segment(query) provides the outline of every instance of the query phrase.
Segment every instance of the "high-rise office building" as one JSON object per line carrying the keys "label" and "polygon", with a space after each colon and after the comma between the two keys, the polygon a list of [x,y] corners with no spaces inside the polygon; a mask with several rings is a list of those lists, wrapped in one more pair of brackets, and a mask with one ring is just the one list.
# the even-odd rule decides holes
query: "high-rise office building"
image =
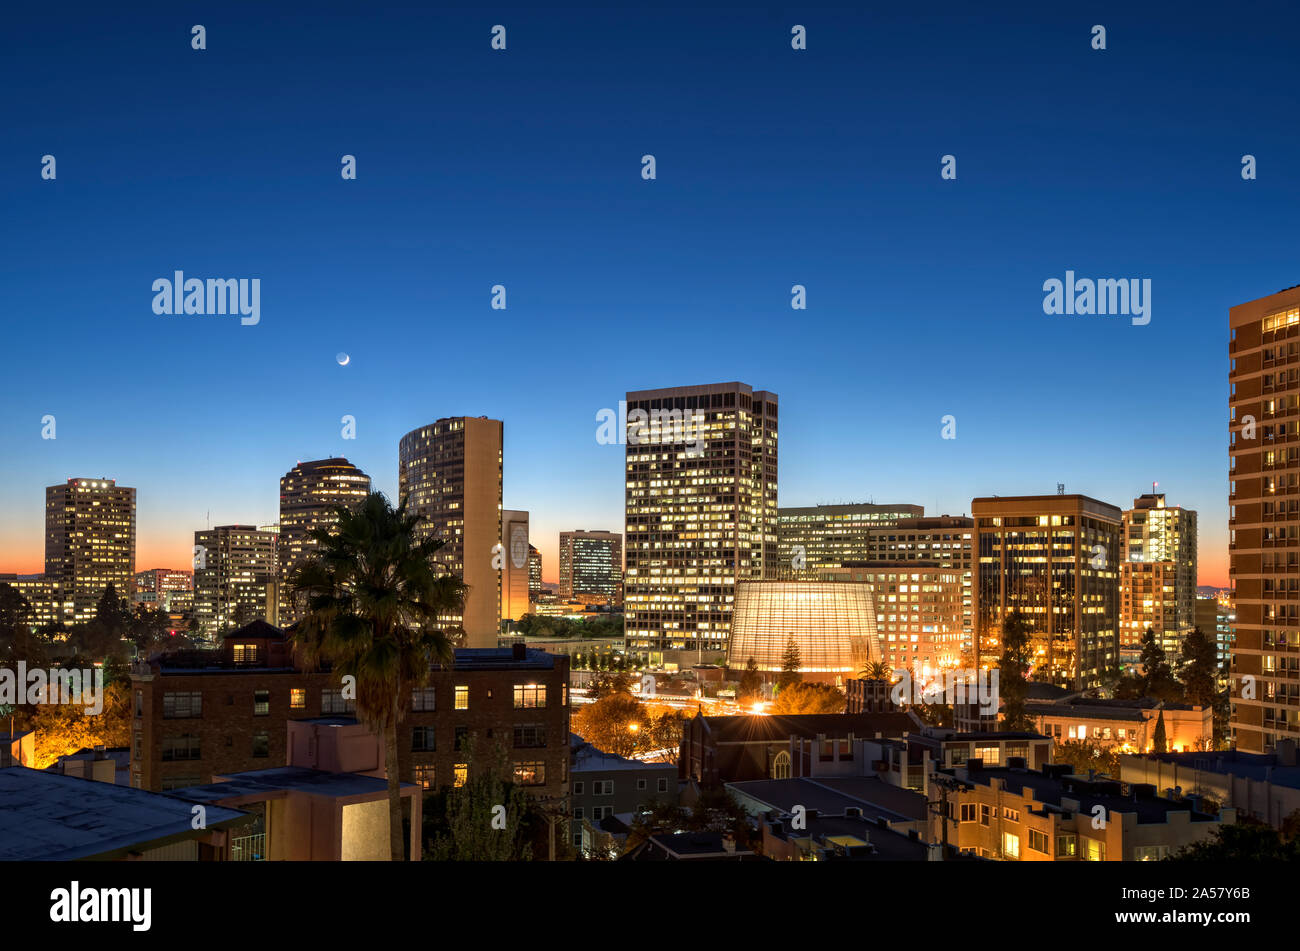
{"label": "high-rise office building", "polygon": [[1300,285],[1230,309],[1229,566],[1235,589],[1235,641],[1232,651],[1232,731],[1238,751],[1271,753],[1279,739],[1293,738],[1300,729],[1300,684],[1297,680],[1297,651],[1300,645]]}
{"label": "high-rise office building", "polygon": [[136,514],[136,489],[116,485],[116,480],[73,478],[62,484],[47,487],[45,522],[45,578],[61,587],[64,597],[73,601],[75,621],[93,620],[98,600],[111,583],[119,597],[131,598],[135,572]]}
{"label": "high-rise office building", "polygon": [[922,505],[854,503],[805,507],[781,507],[778,511],[778,557],[773,569],[774,576],[794,580],[814,580],[824,570],[871,560],[869,539],[871,530],[894,525],[901,519],[914,518],[925,514]]}
{"label": "high-rise office building", "polygon": [[627,393],[625,572],[625,631],[628,650],[649,653],[651,662],[691,662],[708,651],[713,658],[726,653],[736,583],[767,578],[777,553],[777,395],[734,382],[631,392]]}
{"label": "high-rise office building", "polygon": [[251,525],[227,525],[194,532],[194,627],[201,634],[211,638],[259,619],[275,625],[278,619],[280,589],[276,533],[259,529]]}
{"label": "high-rise office building", "polygon": [[879,643],[879,655],[869,659],[883,662],[893,671],[906,671],[920,683],[928,683],[933,678],[961,665],[963,658],[963,592],[963,571],[929,562],[909,561],[853,564],[822,570],[820,580],[860,583],[869,586],[875,605],[875,627]]}
{"label": "high-rise office building", "polygon": [[502,513],[501,556],[501,614],[502,618],[517,621],[530,612],[529,531],[529,512],[504,509]]}
{"label": "high-rise office building", "polygon": [[1182,641],[1196,626],[1197,535],[1197,515],[1195,511],[1166,505],[1164,494],[1149,493],[1136,498],[1133,507],[1123,513],[1123,549],[1120,571],[1121,608],[1120,661],[1128,666],[1139,663],[1145,632],[1150,629],[1172,664],[1180,655]]}
{"label": "high-rise office building", "polygon": [[366,498],[371,486],[370,477],[342,457],[298,463],[280,479],[279,563],[281,575],[280,623],[286,626],[299,619],[302,609],[291,593],[291,582],[295,572],[318,546],[310,533],[316,529],[332,529],[338,522],[337,510],[339,506],[353,507]]}
{"label": "high-rise office building", "polygon": [[961,615],[960,652],[963,659],[972,659],[974,651],[974,597],[973,588],[974,566],[974,520],[968,517],[943,515],[931,517],[901,518],[892,526],[871,529],[869,535],[869,562],[905,566],[920,563],[930,563],[940,568],[957,570],[960,574],[961,592]]}
{"label": "high-rise office building", "polygon": [[192,608],[193,574],[191,570],[169,569],[149,569],[135,574],[135,602],[156,610],[173,611],[179,605]]}
{"label": "high-rise office building", "polygon": [[560,594],[561,598],[590,599],[615,604],[622,602],[623,568],[622,535],[594,529],[560,532],[559,550]]}
{"label": "high-rise office building", "polygon": [[542,558],[539,550],[530,544],[528,550],[528,589],[530,602],[536,602],[541,594],[542,590]]}
{"label": "high-rise office building", "polygon": [[1100,684],[1103,673],[1118,667],[1119,625],[1119,566],[1122,512],[1119,508],[1082,495],[1060,495],[978,498],[971,503],[976,526],[975,636],[978,664],[996,667],[1002,652],[1001,633],[1004,620],[1012,611],[1020,610],[1031,631],[1031,677],[1080,690]]}
{"label": "high-rise office building", "polygon": [[445,541],[434,558],[450,572],[461,579],[467,587],[461,615],[446,615],[442,620],[450,629],[463,628],[466,637],[460,646],[477,648],[496,647],[502,613],[501,573],[494,563],[502,536],[503,422],[482,417],[443,418],[405,434],[399,443],[399,499],[423,518],[419,532]]}

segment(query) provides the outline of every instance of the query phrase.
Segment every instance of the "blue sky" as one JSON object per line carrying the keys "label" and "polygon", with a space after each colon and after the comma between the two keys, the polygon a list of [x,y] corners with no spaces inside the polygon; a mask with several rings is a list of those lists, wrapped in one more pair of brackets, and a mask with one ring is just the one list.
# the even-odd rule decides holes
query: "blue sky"
{"label": "blue sky", "polygon": [[[0,440],[0,570],[40,570],[43,487],[73,476],[108,476],[138,488],[140,568],[185,562],[196,527],[276,520],[278,478],[298,460],[344,454],[395,495],[397,439],[443,415],[487,415],[505,420],[505,507],[529,510],[550,579],[561,528],[622,528],[622,448],[595,443],[596,413],[635,389],[737,379],[780,394],[780,502],[910,501],[934,512],[967,513],[972,496],[1053,492],[1057,483],[1122,506],[1157,480],[1171,501],[1200,511],[1202,581],[1226,582],[1227,307],[1300,282],[1292,218],[1300,182],[1294,118],[1294,15],[1284,4],[1244,4],[1210,15],[1184,5],[1026,4],[975,14],[967,3],[896,10],[789,5],[639,8],[287,5],[168,3],[124,9],[93,4],[13,10],[1,34],[0,259],[7,344]],[[1043,315],[1043,282],[1070,269],[1082,277],[1151,279],[1153,321]],[[261,321],[153,314],[151,283],[180,269],[188,276],[261,278]],[[791,25],[807,26],[808,50],[790,49]],[[1257,156],[1258,180],[1241,180],[1241,155]],[[508,309],[489,309],[491,286],[506,285]],[[807,286],[808,310],[789,308],[794,283]],[[207,50],[190,49],[191,25],[207,27]],[[640,157],[656,156],[658,180],[642,181]],[[357,180],[340,179],[342,155],[357,156]],[[507,26],[507,50],[490,50],[490,29]],[[57,180],[40,179],[42,155],[57,157]],[[957,157],[957,180],[940,179],[942,155]],[[1107,27],[1107,50],[1090,48],[1092,25]],[[40,439],[43,415],[56,415],[57,440]],[[939,438],[944,414],[957,417],[957,439]],[[357,417],[356,441],[340,437],[342,415]]]}

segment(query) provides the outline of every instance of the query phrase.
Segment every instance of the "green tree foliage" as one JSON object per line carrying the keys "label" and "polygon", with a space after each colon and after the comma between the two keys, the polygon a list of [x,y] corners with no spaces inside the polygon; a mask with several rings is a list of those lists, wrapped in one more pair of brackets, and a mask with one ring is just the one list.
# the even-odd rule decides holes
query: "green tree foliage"
{"label": "green tree foliage", "polygon": [[1035,723],[1027,709],[1027,675],[1031,654],[1031,636],[1028,622],[1022,612],[1016,610],[1009,613],[1004,620],[1002,628],[1002,653],[999,664],[999,677],[998,686],[1004,714],[1003,729],[1010,732],[1033,730]]}
{"label": "green tree foliage", "polygon": [[843,713],[845,706],[845,695],[830,684],[797,682],[786,687],[778,693],[769,712],[781,715]]}
{"label": "green tree foliage", "polygon": [[389,794],[390,849],[392,861],[403,861],[406,850],[402,830],[397,728],[410,711],[413,690],[428,683],[431,663],[449,665],[454,659],[452,639],[439,627],[438,616],[460,611],[465,588],[458,579],[438,572],[433,557],[443,543],[438,539],[416,537],[420,516],[409,514],[404,503],[395,509],[382,493],[373,492],[355,507],[337,506],[335,530],[317,529],[310,534],[318,545],[291,580],[294,596],[305,599],[306,613],[292,633],[294,643],[309,663],[327,659],[337,677],[355,677],[357,715],[383,738]]}
{"label": "green tree foliage", "polygon": [[1196,705],[1212,706],[1217,698],[1218,690],[1216,679],[1219,664],[1217,646],[1213,640],[1203,634],[1197,626],[1182,642],[1179,676],[1183,684],[1186,702]]}
{"label": "green tree foliage", "polygon": [[509,757],[499,744],[483,757],[471,741],[466,751],[469,768],[468,780],[462,787],[445,787],[438,795],[428,797],[425,827],[427,846],[425,859],[437,861],[523,861],[533,859],[533,845],[524,833],[531,812],[537,808],[523,787],[505,781],[503,777],[510,774]]}
{"label": "green tree foliage", "polygon": [[573,638],[621,637],[624,633],[624,616],[620,614],[603,615],[576,620],[568,618],[526,614],[515,623],[516,631],[527,636],[536,636]]}
{"label": "green tree foliage", "polygon": [[788,640],[782,656],[782,669],[777,681],[778,688],[782,690],[792,685],[800,683],[802,679],[800,672],[802,664],[799,647],[792,635]]}
{"label": "green tree foliage", "polygon": [[1243,817],[1236,823],[1217,826],[1209,837],[1180,849],[1169,856],[1165,861],[1256,862],[1265,861],[1300,861],[1300,841],[1249,817]]}
{"label": "green tree foliage", "polygon": [[1167,702],[1180,703],[1183,699],[1182,686],[1174,676],[1164,651],[1157,641],[1153,629],[1149,628],[1143,638],[1141,660],[1143,671],[1141,682],[1143,695]]}
{"label": "green tree foliage", "polygon": [[1117,779],[1120,775],[1120,765],[1119,754],[1115,749],[1102,746],[1089,740],[1072,740],[1056,743],[1052,754],[1054,762],[1067,764],[1079,775],[1087,776],[1090,770],[1105,774]]}
{"label": "green tree foliage", "polygon": [[1167,732],[1162,710],[1160,710],[1153,736],[1153,751],[1157,753],[1164,753],[1168,751]]}
{"label": "green tree foliage", "polygon": [[758,700],[762,695],[762,676],[755,658],[751,657],[747,660],[745,670],[740,677],[737,694],[738,700],[744,702]]}

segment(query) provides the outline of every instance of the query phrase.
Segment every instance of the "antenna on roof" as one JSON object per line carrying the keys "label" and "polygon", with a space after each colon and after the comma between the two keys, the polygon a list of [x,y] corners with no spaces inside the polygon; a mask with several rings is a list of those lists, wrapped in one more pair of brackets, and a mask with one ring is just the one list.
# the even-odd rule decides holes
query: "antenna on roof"
{"label": "antenna on roof", "polygon": [[1057,482],[1057,491],[1058,495],[1065,495],[1065,484]]}

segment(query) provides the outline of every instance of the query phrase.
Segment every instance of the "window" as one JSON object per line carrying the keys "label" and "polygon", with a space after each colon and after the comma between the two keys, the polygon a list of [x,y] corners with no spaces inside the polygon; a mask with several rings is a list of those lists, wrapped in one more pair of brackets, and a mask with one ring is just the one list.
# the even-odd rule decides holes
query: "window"
{"label": "window", "polygon": [[202,714],[202,694],[198,691],[191,692],[165,692],[163,698],[163,719],[199,718]]}
{"label": "window", "polygon": [[1087,861],[1105,861],[1105,843],[1099,840],[1088,838],[1084,838],[1083,843],[1083,858]]}
{"label": "window", "polygon": [[534,684],[515,684],[513,690],[513,705],[515,709],[545,708],[546,704],[546,686]]}
{"label": "window", "polygon": [[1168,852],[1168,846],[1160,845],[1146,846],[1134,848],[1134,859],[1137,861],[1159,861],[1164,860]]}
{"label": "window", "polygon": [[468,685],[457,685],[454,689],[454,710],[467,710],[469,707],[469,689]]}
{"label": "window", "polygon": [[584,809],[580,805],[573,808],[573,819],[577,821],[583,820],[584,816]]}
{"label": "window", "polygon": [[1077,856],[1077,836],[1072,833],[1057,835],[1057,857],[1073,858]]}
{"label": "window", "polygon": [[1020,836],[1008,833],[1003,833],[1003,852],[1006,857],[1012,859],[1019,859],[1020,855]]}
{"label": "window", "polygon": [[355,712],[355,701],[344,699],[341,689],[324,688],[322,692],[321,709],[323,715],[350,713]]}
{"label": "window", "polygon": [[613,780],[599,780],[593,782],[593,795],[600,796],[612,796],[614,793],[614,784]]}
{"label": "window", "polygon": [[613,806],[597,806],[592,808],[592,820],[598,822],[611,815]]}
{"label": "window", "polygon": [[468,763],[457,763],[454,767],[454,784],[457,788],[462,787],[466,784],[468,775]]}
{"label": "window", "polygon": [[306,692],[305,688],[290,688],[290,708],[296,710],[305,709],[306,705]]}
{"label": "window", "polygon": [[466,751],[469,740],[469,729],[465,726],[456,726],[454,729],[454,750],[458,752]]}
{"label": "window", "polygon": [[412,708],[413,712],[434,712],[436,709],[436,687],[425,687],[414,690],[412,696]]}
{"label": "window", "polygon": [[970,803],[962,803],[960,809],[960,821],[964,823],[969,822],[975,822],[977,814],[976,804]]}
{"label": "window", "polygon": [[658,781],[658,793],[666,793],[668,790],[668,780],[665,778],[660,778]]}
{"label": "window", "polygon": [[258,658],[258,646],[255,644],[235,644],[233,647],[233,659],[235,663],[242,663],[253,664],[257,662]]}
{"label": "window", "polygon": [[269,715],[269,702],[270,694],[269,690],[257,690],[254,694],[254,716],[265,716]]}
{"label": "window", "polygon": [[1045,854],[1049,854],[1048,839],[1047,835],[1042,832],[1034,830],[1029,830],[1029,836],[1028,847],[1032,850]]}
{"label": "window", "polygon": [[198,774],[188,774],[164,777],[161,782],[161,787],[162,791],[169,791],[198,785],[202,782]]}
{"label": "window", "polygon": [[415,765],[413,772],[414,777],[414,781],[427,791],[435,788],[435,766],[431,764]]}
{"label": "window", "polygon": [[525,761],[514,763],[514,782],[519,785],[545,785],[545,764],[541,761]]}
{"label": "window", "polygon": [[162,741],[161,756],[162,761],[184,761],[201,759],[200,740],[199,735],[183,734],[178,736],[164,737]]}
{"label": "window", "polygon": [[544,724],[515,724],[514,729],[514,748],[533,748],[546,746],[546,728]]}
{"label": "window", "polygon": [[1003,807],[1002,814],[1003,814],[1003,818],[1013,822],[1020,822],[1020,815],[1019,810],[1008,807]]}
{"label": "window", "polygon": [[269,756],[269,734],[265,732],[254,733],[252,739],[252,756],[255,758],[265,758]]}
{"label": "window", "polygon": [[994,767],[999,765],[1001,761],[1001,749],[998,745],[990,746],[976,747],[974,757],[982,760],[986,767]]}
{"label": "window", "polygon": [[646,790],[647,786],[647,780],[643,779],[637,779],[637,790],[642,791]]}
{"label": "window", "polygon": [[135,718],[142,718],[143,714],[143,695],[141,690],[135,690]]}
{"label": "window", "polygon": [[791,757],[787,751],[781,750],[773,759],[771,770],[771,778],[776,779],[788,779],[791,775]]}
{"label": "window", "polygon": [[573,786],[573,795],[583,795],[584,791],[584,783],[581,781],[574,781]]}
{"label": "window", "polygon": [[412,731],[412,752],[436,752],[435,729],[431,726],[415,726]]}
{"label": "window", "polygon": [[991,808],[989,805],[981,804],[980,809],[980,824],[984,826],[990,826],[991,820]]}

